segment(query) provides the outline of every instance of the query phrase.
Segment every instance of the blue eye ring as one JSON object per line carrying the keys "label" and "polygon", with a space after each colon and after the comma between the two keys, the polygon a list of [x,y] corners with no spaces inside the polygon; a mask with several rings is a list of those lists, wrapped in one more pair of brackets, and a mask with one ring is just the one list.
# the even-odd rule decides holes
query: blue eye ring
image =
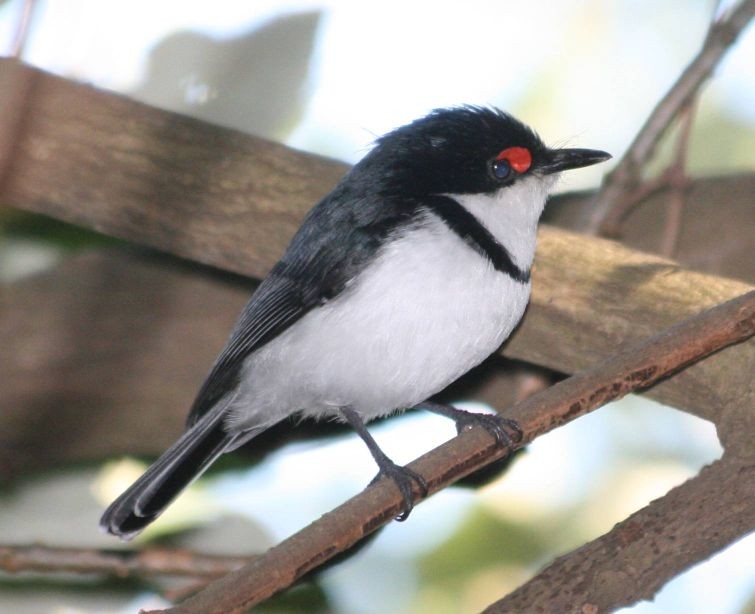
{"label": "blue eye ring", "polygon": [[510,177],[512,170],[511,164],[508,160],[504,159],[498,159],[492,161],[491,166],[491,174],[495,179],[500,181],[505,180]]}

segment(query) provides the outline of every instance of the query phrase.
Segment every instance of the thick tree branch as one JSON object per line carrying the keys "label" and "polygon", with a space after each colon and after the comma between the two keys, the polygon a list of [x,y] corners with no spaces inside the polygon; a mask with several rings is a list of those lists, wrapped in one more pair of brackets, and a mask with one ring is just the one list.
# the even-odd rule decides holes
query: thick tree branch
{"label": "thick tree branch", "polygon": [[107,550],[83,548],[63,548],[38,545],[0,545],[0,570],[13,574],[25,572],[103,574],[121,578],[161,576],[177,576],[200,580],[207,580],[222,576],[249,562],[250,557],[206,555],[183,549],[154,547],[138,551],[124,550]]}
{"label": "thick tree branch", "polygon": [[[755,208],[752,203],[755,192],[755,173],[729,176],[691,179],[684,200],[684,217],[675,246],[674,259],[685,267],[715,275],[755,282],[755,261],[750,257],[755,251],[755,234],[749,230],[755,223]],[[660,213],[673,207],[674,194],[669,190],[663,190],[645,198],[622,224],[621,243],[631,248],[649,253],[659,253],[664,240],[665,227]],[[585,232],[584,222],[594,210],[594,191],[559,195],[552,198],[545,211],[544,220],[549,224],[577,232]],[[709,232],[712,227],[716,227],[716,233]]]}
{"label": "thick tree branch", "polygon": [[[741,342],[755,334],[755,290],[689,319],[634,347],[619,353],[592,368],[561,382],[514,406],[506,415],[520,422],[524,433],[522,445],[547,432],[632,391],[644,388],[729,345]],[[240,612],[257,604],[290,585],[331,558],[390,521],[401,511],[402,499],[394,485],[383,479],[242,568],[214,582],[204,590],[168,611],[179,613]],[[503,452],[487,432],[474,428],[409,464],[412,469],[425,477],[431,494],[502,456]]]}
{"label": "thick tree branch", "polygon": [[606,236],[616,236],[622,220],[633,203],[627,198],[636,186],[643,166],[651,159],[660,140],[676,117],[691,101],[699,89],[734,42],[755,15],[755,0],[743,0],[727,14],[712,24],[700,51],[656,106],[613,171],[607,176],[597,197],[590,229]]}
{"label": "thick tree branch", "polygon": [[[6,146],[8,166],[0,184],[0,203],[41,213],[220,268],[256,277],[264,275],[295,231],[306,211],[337,182],[348,166],[320,157],[299,152],[281,145],[140,104],[126,98],[67,81],[5,59],[0,59],[0,82],[24,80],[28,85],[21,117],[6,131],[14,137],[12,150]],[[0,105],[13,107],[15,88],[0,88]]]}
{"label": "thick tree branch", "polygon": [[[520,327],[503,348],[504,355],[567,373],[575,373],[612,354],[617,350],[655,333],[699,311],[752,289],[745,284],[686,271],[670,261],[629,250],[615,243],[597,239],[589,240],[562,232],[541,232],[533,279],[533,290],[529,309]],[[751,382],[751,373],[737,366],[755,360],[755,347],[749,346],[722,352],[711,360],[689,368],[677,377],[660,383],[647,393],[652,398],[721,424],[724,408],[735,402]],[[731,368],[722,366],[732,359]]]}
{"label": "thick tree branch", "polygon": [[[0,169],[5,159],[6,173],[0,172],[0,204],[35,211],[223,269],[259,278],[266,273],[281,253],[306,211],[335,184],[348,166],[141,104],[117,95],[76,84],[6,59],[0,61]],[[752,250],[752,233],[745,232],[752,222],[752,176],[696,182],[688,198],[689,221],[682,230],[678,258],[689,266],[713,266],[711,272],[738,277]],[[660,243],[658,217],[646,215],[626,228],[628,244],[651,251]],[[556,223],[578,230],[590,211],[588,194],[578,198],[569,198],[571,215],[561,213],[557,198],[546,212]],[[725,243],[709,241],[710,224],[717,223],[729,239]],[[665,203],[662,195],[643,208],[646,213]]]}
{"label": "thick tree branch", "polygon": [[119,250],[104,253],[90,252],[80,254],[49,273],[0,288],[0,379],[0,482],[62,464],[98,460],[117,454],[157,455],[180,435],[189,405],[253,287],[251,283],[196,270],[182,264]]}
{"label": "thick tree branch", "polygon": [[707,558],[755,529],[755,484],[752,479],[755,463],[751,454],[745,457],[726,454],[724,458],[703,469],[700,474],[621,522],[611,532],[552,562],[534,578],[485,610],[489,613],[554,612],[581,614],[585,612],[611,612],[644,600],[651,600],[667,581],[694,564]]}

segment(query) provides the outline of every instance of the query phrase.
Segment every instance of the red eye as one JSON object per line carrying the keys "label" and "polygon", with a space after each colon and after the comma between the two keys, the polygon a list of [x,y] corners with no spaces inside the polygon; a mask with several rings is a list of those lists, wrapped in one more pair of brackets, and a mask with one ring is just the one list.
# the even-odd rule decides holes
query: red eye
{"label": "red eye", "polygon": [[527,148],[521,147],[510,147],[500,152],[496,158],[497,161],[506,160],[517,173],[524,173],[530,168],[532,161],[532,157],[530,152]]}

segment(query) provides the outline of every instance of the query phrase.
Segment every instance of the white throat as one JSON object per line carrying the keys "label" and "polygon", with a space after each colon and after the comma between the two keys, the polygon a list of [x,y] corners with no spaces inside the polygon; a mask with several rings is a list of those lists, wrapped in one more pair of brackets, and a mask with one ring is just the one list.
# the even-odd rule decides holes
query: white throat
{"label": "white throat", "polygon": [[529,269],[533,261],[535,251],[537,226],[549,192],[557,180],[558,175],[549,175],[545,177],[531,176],[518,181],[511,186],[501,188],[492,194],[477,194],[449,195],[471,213],[508,251],[519,268]]}

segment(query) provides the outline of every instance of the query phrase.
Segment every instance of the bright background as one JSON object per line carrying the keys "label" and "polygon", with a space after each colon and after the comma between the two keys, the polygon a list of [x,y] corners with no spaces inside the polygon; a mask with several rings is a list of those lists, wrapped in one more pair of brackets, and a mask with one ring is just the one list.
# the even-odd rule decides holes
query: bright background
{"label": "bright background", "polygon": [[[127,94],[145,102],[354,163],[365,153],[375,136],[438,107],[462,103],[495,104],[533,125],[547,143],[601,148],[620,156],[652,108],[700,47],[714,4],[703,0],[636,1],[416,2],[153,1],[39,0],[23,59],[66,77]],[[617,522],[691,476],[722,453],[711,424],[638,398],[629,398],[536,440],[501,479],[478,491],[448,489],[419,506],[407,523],[389,525],[367,549],[324,574],[307,607],[339,612],[473,612],[502,596],[554,557],[607,531]],[[182,537],[184,545],[222,552],[253,552],[273,544],[360,490],[376,472],[370,456],[355,435],[327,442],[289,445],[252,470],[214,473],[191,488],[143,539],[202,523],[207,527]],[[117,547],[113,540],[99,534],[96,521],[104,505],[140,472],[144,465],[128,459],[99,468],[68,470],[34,480],[0,499],[0,541]],[[755,36],[746,32],[722,63],[702,99],[692,139],[690,165],[694,174],[732,172],[752,167],[755,142]],[[653,602],[637,605],[632,612],[736,613],[755,599],[755,538],[749,537],[669,583]],[[111,588],[85,592],[50,586],[27,592],[0,584],[0,612],[127,612],[161,603],[154,593]],[[392,420],[373,429],[380,444],[397,462],[406,462],[453,435],[453,426],[442,418],[417,414]],[[55,244],[4,236],[0,240],[0,278],[8,282],[55,263],[65,252]],[[0,52],[8,48],[22,3],[11,0],[0,3]],[[570,174],[559,189],[597,186],[605,165]]]}

